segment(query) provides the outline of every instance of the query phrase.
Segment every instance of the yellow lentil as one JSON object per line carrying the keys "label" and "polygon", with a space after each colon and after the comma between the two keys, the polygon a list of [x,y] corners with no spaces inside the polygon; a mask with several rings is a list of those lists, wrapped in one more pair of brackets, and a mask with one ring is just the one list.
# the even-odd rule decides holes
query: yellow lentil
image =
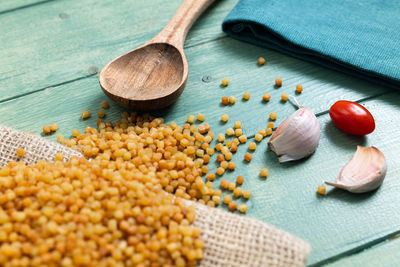
{"label": "yellow lentil", "polygon": [[231,152],[227,152],[225,155],[225,159],[228,160],[228,161],[232,159],[233,155]]}
{"label": "yellow lentil", "polygon": [[277,118],[277,114],[275,112],[271,112],[269,115],[269,118],[272,120],[276,120]]}
{"label": "yellow lentil", "polygon": [[233,191],[234,190],[236,186],[235,182],[230,182],[228,185],[228,189],[229,191]]}
{"label": "yellow lentil", "polygon": [[235,132],[234,131],[232,128],[228,128],[228,130],[227,128],[225,132],[227,136],[231,136],[234,135]]}
{"label": "yellow lentil", "polygon": [[55,154],[54,159],[57,161],[62,161],[64,159],[64,155],[60,152],[59,152]]}
{"label": "yellow lentil", "polygon": [[103,110],[99,110],[97,113],[98,117],[100,118],[104,118],[105,116],[105,111]]}
{"label": "yellow lentil", "polygon": [[239,198],[242,194],[242,189],[240,187],[236,187],[233,192],[233,194],[235,198]]}
{"label": "yellow lentil", "polygon": [[227,189],[229,184],[228,180],[223,179],[222,181],[221,179],[220,186],[222,189]]}
{"label": "yellow lentil", "polygon": [[257,146],[255,142],[250,142],[248,148],[250,150],[256,150],[256,146]]}
{"label": "yellow lentil", "polygon": [[72,130],[72,136],[74,137],[78,137],[80,135],[80,131],[76,129]]}
{"label": "yellow lentil", "polygon": [[242,98],[245,100],[249,100],[250,98],[250,93],[248,92],[244,92]]}
{"label": "yellow lentil", "polygon": [[205,119],[205,115],[201,113],[200,112],[197,116],[197,120],[203,122]]}
{"label": "yellow lentil", "polygon": [[101,102],[100,106],[104,109],[108,109],[109,107],[109,103],[105,100],[101,101]]}
{"label": "yellow lentil", "polygon": [[284,93],[281,95],[281,99],[284,103],[285,102],[288,100],[288,94]]}
{"label": "yellow lentil", "polygon": [[259,133],[256,133],[255,136],[255,141],[260,142],[262,141],[263,137],[263,135]]}
{"label": "yellow lentil", "polygon": [[236,167],[235,162],[231,161],[228,163],[228,169],[230,170],[234,170]]}
{"label": "yellow lentil", "polygon": [[191,124],[194,123],[195,119],[195,116],[193,115],[188,115],[187,118],[187,122]]}
{"label": "yellow lentil", "polygon": [[248,199],[251,197],[251,192],[248,190],[244,190],[242,194],[243,198]]}
{"label": "yellow lentil", "polygon": [[225,159],[224,155],[222,154],[218,154],[217,157],[217,161],[220,162],[224,161]]}
{"label": "yellow lentil", "polygon": [[260,171],[260,176],[265,177],[267,177],[269,173],[268,169],[266,168],[262,168]]}
{"label": "yellow lentil", "polygon": [[272,128],[267,128],[266,130],[265,128],[266,136],[270,136],[272,133]]}
{"label": "yellow lentil", "polygon": [[214,181],[216,176],[214,173],[210,173],[206,175],[206,179],[209,181]]}
{"label": "yellow lentil", "polygon": [[239,129],[235,129],[235,136],[237,137],[241,136],[243,132],[241,128],[237,128]]}
{"label": "yellow lentil", "polygon": [[242,135],[238,137],[238,138],[241,144],[242,143],[246,143],[247,141],[247,136],[246,135]]}
{"label": "yellow lentil", "polygon": [[83,111],[82,111],[81,115],[82,119],[86,119],[90,117],[90,112],[87,110]]}
{"label": "yellow lentil", "polygon": [[296,84],[296,93],[300,94],[303,90],[303,89],[302,85],[298,84],[297,86]]}
{"label": "yellow lentil", "polygon": [[221,117],[221,121],[223,122],[227,122],[229,118],[230,117],[226,114],[223,114]]}
{"label": "yellow lentil", "polygon": [[229,195],[225,195],[223,198],[223,202],[224,204],[228,204],[232,201],[232,197]]}
{"label": "yellow lentil", "polygon": [[221,134],[218,134],[217,138],[218,142],[224,142],[225,140],[225,134],[219,133]]}
{"label": "yellow lentil", "polygon": [[244,159],[249,162],[252,160],[252,155],[248,152],[246,152],[244,156]]}
{"label": "yellow lentil", "polygon": [[50,130],[53,132],[56,132],[58,129],[58,125],[56,123],[52,123],[50,126]]}
{"label": "yellow lentil", "polygon": [[277,87],[281,87],[282,85],[282,79],[280,78],[276,78],[275,80],[275,84]]}
{"label": "yellow lentil", "polygon": [[240,175],[238,177],[237,175],[236,182],[237,184],[242,185],[244,181],[244,177]]}
{"label": "yellow lentil", "polygon": [[236,100],[237,99],[233,96],[229,96],[229,100],[228,98],[230,104],[232,105],[235,104]]}
{"label": "yellow lentil", "polygon": [[274,122],[270,122],[267,124],[267,128],[272,129],[273,129],[275,125],[274,126]]}
{"label": "yellow lentil", "polygon": [[259,63],[257,64],[261,66],[264,65],[266,61],[265,58],[261,57],[259,57],[257,61]]}
{"label": "yellow lentil", "polygon": [[326,187],[324,185],[320,185],[319,187],[318,185],[317,192],[317,193],[321,195],[325,195],[326,193]]}
{"label": "yellow lentil", "polygon": [[16,155],[20,157],[24,157],[26,153],[24,149],[23,148],[20,148],[16,149]]}
{"label": "yellow lentil", "polygon": [[219,196],[214,195],[213,197],[212,195],[212,201],[216,204],[214,205],[219,205],[220,203],[221,197]]}
{"label": "yellow lentil", "polygon": [[221,85],[225,87],[228,86],[230,82],[228,78],[223,78],[221,81]]}
{"label": "yellow lentil", "polygon": [[43,133],[45,134],[49,134],[51,131],[50,126],[44,126],[43,129]]}
{"label": "yellow lentil", "polygon": [[221,99],[221,103],[226,106],[227,105],[229,104],[229,98],[227,96],[223,96]]}
{"label": "yellow lentil", "polygon": [[238,206],[238,210],[242,213],[246,213],[248,210],[248,206],[245,204],[241,204]]}
{"label": "yellow lentil", "polygon": [[234,128],[236,129],[241,128],[241,122],[239,121],[235,121],[234,124]]}
{"label": "yellow lentil", "polygon": [[220,167],[224,169],[225,171],[228,167],[228,162],[224,160],[225,161],[220,162]]}
{"label": "yellow lentil", "polygon": [[56,138],[57,142],[61,143],[61,145],[64,141],[64,136],[61,134],[57,134]]}
{"label": "yellow lentil", "polygon": [[232,145],[231,143],[230,151],[234,153],[237,151],[237,145],[235,141],[234,143],[232,139]]}
{"label": "yellow lentil", "polygon": [[235,211],[237,208],[237,203],[235,201],[231,201],[229,204],[229,206],[228,206],[230,211]]}
{"label": "yellow lentil", "polygon": [[269,93],[265,93],[263,96],[263,101],[268,102],[270,100],[271,96]]}
{"label": "yellow lentil", "polygon": [[219,166],[216,170],[216,173],[220,176],[222,176],[224,174],[225,170],[224,168],[220,167]]}

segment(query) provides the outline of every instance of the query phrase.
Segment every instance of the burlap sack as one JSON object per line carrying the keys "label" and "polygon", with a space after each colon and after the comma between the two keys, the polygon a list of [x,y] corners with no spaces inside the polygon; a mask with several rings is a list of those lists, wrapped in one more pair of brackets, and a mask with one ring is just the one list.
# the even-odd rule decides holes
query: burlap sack
{"label": "burlap sack", "polygon": [[[202,237],[205,242],[204,257],[199,264],[199,266],[215,267],[220,266],[303,266],[310,251],[310,247],[308,243],[285,232],[274,227],[257,220],[223,211],[217,208],[210,208],[204,205],[188,201],[188,204],[196,206],[196,218],[193,226],[200,228]],[[11,160],[18,160],[15,152],[17,148],[21,147],[25,149],[27,153],[23,160],[29,164],[35,163],[38,159],[52,160],[57,152],[62,152],[65,156],[80,155],[79,153],[54,142],[50,142],[38,136],[14,130],[4,126],[0,125],[0,167],[6,164]]]}

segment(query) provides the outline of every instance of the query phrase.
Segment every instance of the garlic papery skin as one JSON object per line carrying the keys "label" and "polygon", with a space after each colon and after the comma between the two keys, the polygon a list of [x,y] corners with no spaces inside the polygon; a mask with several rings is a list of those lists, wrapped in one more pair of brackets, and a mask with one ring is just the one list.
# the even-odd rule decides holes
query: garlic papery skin
{"label": "garlic papery skin", "polygon": [[299,109],[281,123],[272,136],[268,143],[269,148],[278,156],[281,163],[284,162],[296,160],[309,156],[315,151],[318,145],[320,137],[320,128],[319,123],[315,115],[310,109],[300,106]]}
{"label": "garlic papery skin", "polygon": [[387,166],[385,158],[382,152],[374,146],[366,147],[357,146],[357,151],[347,164],[342,169],[339,174],[339,176],[335,183],[325,182],[327,184],[355,193],[363,193],[377,189],[382,183],[387,171]]}

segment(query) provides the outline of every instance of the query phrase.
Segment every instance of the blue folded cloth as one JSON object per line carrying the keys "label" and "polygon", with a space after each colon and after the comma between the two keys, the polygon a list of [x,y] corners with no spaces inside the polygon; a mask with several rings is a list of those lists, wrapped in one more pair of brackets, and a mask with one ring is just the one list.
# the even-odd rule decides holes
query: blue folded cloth
{"label": "blue folded cloth", "polygon": [[400,89],[400,0],[395,0],[241,0],[225,19],[222,26],[224,31],[234,38],[277,50],[290,55],[386,85]]}

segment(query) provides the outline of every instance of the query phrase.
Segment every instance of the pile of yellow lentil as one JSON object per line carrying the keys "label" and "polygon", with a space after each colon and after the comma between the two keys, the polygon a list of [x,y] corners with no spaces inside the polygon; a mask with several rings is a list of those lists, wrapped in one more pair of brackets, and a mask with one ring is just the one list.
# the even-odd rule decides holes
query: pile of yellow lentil
{"label": "pile of yellow lentil", "polygon": [[186,207],[182,201],[164,192],[154,169],[150,166],[141,165],[137,166],[128,162],[117,161],[105,167],[106,156],[99,156],[91,161],[76,157],[67,162],[57,161],[53,163],[41,161],[34,165],[26,165],[22,162],[11,162],[0,170],[0,183],[3,192],[0,196],[0,265],[5,266],[158,266],[195,266],[197,260],[203,257],[202,249],[205,243],[199,238],[200,230],[190,226],[195,218],[195,207]]}

